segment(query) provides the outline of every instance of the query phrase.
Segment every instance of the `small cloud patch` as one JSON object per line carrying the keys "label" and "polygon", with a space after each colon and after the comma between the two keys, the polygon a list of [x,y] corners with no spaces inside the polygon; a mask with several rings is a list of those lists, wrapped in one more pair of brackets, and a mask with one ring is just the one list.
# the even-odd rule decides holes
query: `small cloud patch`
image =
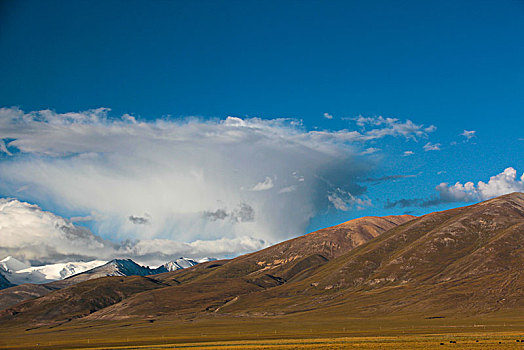
{"label": "small cloud patch", "polygon": [[469,141],[471,138],[476,137],[476,131],[472,130],[471,131],[465,130],[460,135],[464,137]]}
{"label": "small cloud patch", "polygon": [[429,151],[440,151],[441,149],[441,144],[439,143],[434,144],[430,142],[427,142],[423,147],[426,152]]}
{"label": "small cloud patch", "polygon": [[136,225],[140,225],[149,224],[151,220],[150,221],[150,216],[146,214],[144,217],[136,216],[132,215],[128,217],[129,221],[134,224]]}

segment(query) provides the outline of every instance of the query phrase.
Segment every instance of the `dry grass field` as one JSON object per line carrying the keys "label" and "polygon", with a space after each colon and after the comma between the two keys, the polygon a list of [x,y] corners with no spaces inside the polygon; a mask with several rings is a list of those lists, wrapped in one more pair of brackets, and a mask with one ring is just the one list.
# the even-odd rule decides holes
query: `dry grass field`
{"label": "dry grass field", "polygon": [[103,321],[75,321],[58,326],[45,326],[33,329],[3,328],[0,332],[0,349],[164,349],[168,348],[183,349],[432,349],[443,348],[466,349],[524,349],[524,320],[519,313],[508,313],[492,315],[488,317],[476,316],[460,318],[449,316],[442,318],[427,318],[415,315],[396,316],[370,319],[354,318],[317,312],[298,315],[272,318],[249,318],[218,316],[210,318]]}

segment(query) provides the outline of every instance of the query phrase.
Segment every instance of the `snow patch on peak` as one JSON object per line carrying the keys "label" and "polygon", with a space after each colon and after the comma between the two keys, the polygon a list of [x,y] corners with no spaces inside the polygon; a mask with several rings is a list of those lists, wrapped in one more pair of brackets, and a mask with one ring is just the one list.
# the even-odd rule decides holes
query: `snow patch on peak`
{"label": "snow patch on peak", "polygon": [[40,266],[31,266],[24,263],[11,256],[8,256],[0,261],[0,271],[9,282],[13,284],[34,283],[38,284],[50,282],[63,279],[68,277],[91,269],[106,263],[105,261],[96,260],[88,262],[69,262],[52,264]]}
{"label": "snow patch on peak", "polygon": [[11,273],[28,268],[30,267],[30,266],[22,262],[11,256],[8,256],[0,261],[0,267],[4,272]]}
{"label": "snow patch on peak", "polygon": [[180,258],[170,261],[163,265],[168,271],[174,271],[182,269],[191,267],[197,264],[198,264],[198,262],[192,259],[183,257],[180,257]]}

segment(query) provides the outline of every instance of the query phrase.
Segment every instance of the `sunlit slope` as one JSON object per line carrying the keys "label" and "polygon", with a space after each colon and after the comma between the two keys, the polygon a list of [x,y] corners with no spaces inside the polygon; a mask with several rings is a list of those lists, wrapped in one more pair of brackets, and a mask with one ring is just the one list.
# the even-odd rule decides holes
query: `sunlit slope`
{"label": "sunlit slope", "polygon": [[503,309],[524,308],[524,193],[514,193],[471,206],[426,215],[390,230],[369,242],[325,264],[307,279],[262,292],[239,297],[235,302],[223,307],[220,312],[264,314],[280,314],[322,307],[340,308],[344,312],[367,314],[381,314],[395,312],[490,312]]}
{"label": "sunlit slope", "polygon": [[[307,277],[331,258],[339,255],[375,237],[381,233],[404,222],[411,220],[413,216],[401,216],[380,218],[374,217],[357,219],[334,227],[322,230],[249,254],[231,260],[215,261],[199,264],[188,269],[148,277],[147,281],[155,281],[154,291],[142,280],[123,277],[124,285],[118,285],[122,292],[120,298],[108,298],[102,305],[97,301],[103,297],[104,289],[99,290],[97,285],[109,283],[106,277],[80,283],[50,294],[45,297],[23,303],[6,310],[3,314],[2,319],[24,320],[24,313],[40,319],[54,322],[73,317],[108,318],[146,317],[169,314],[211,312],[218,312],[222,306],[242,294],[258,292]],[[64,308],[60,317],[48,311],[54,308],[53,301],[60,303],[59,299],[68,304],[80,304],[87,306],[89,313],[78,313],[75,305]],[[80,289],[87,287],[80,299],[76,295]],[[91,303],[96,307],[90,308]]]}

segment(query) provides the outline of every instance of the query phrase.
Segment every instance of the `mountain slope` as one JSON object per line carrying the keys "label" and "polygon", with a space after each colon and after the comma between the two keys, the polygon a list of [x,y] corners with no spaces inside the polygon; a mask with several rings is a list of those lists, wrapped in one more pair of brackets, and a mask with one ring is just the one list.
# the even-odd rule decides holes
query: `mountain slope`
{"label": "mountain slope", "polygon": [[0,270],[0,290],[13,286],[6,278]]}
{"label": "mountain slope", "polygon": [[356,313],[370,314],[400,312],[445,312],[482,313],[505,309],[524,308],[524,193],[514,193],[471,206],[425,215],[396,228],[322,266],[305,280],[288,284],[259,293],[242,296],[233,304],[223,308],[223,312],[260,312],[270,313],[293,312],[313,307],[333,307]]}
{"label": "mountain slope", "polygon": [[51,319],[51,323],[69,321],[72,319],[84,317],[103,308],[118,302],[135,293],[163,287],[164,285],[160,282],[150,278],[139,276],[129,276],[125,278],[121,277],[114,276],[96,280],[90,280],[61,290],[57,290],[39,298],[23,302],[7,310],[0,311],[0,319],[8,318],[12,321],[26,323],[30,322],[37,325],[42,323],[48,324]]}
{"label": "mountain slope", "polygon": [[409,215],[401,216],[373,217],[365,217],[353,220],[331,227],[319,230],[272,246],[259,251],[241,256],[231,260],[219,268],[214,270],[208,277],[230,278],[244,276],[255,278],[268,274],[272,276],[283,278],[287,276],[287,281],[295,276],[290,270],[297,264],[301,264],[302,270],[320,265],[376,237],[383,232],[415,218]]}
{"label": "mountain slope", "polygon": [[[156,310],[159,314],[219,311],[225,303],[235,300],[242,295],[269,290],[294,280],[301,280],[312,273],[331,258],[351,249],[397,225],[412,220],[413,216],[394,216],[385,218],[369,217],[349,221],[340,225],[317,231],[232,260],[215,261],[177,272],[155,276],[159,280],[172,284],[172,286],[145,293],[140,293],[126,299],[125,303],[116,304],[89,317],[109,319],[141,315]],[[175,294],[178,298],[171,298]]]}
{"label": "mountain slope", "polygon": [[0,290],[0,310],[2,310],[17,304],[26,300],[37,298],[45,295],[58,288],[48,284],[21,284],[23,285],[13,286],[11,284],[10,288]]}
{"label": "mountain slope", "polygon": [[[412,220],[410,216],[379,218],[364,218],[351,221],[330,229],[321,230],[236,259],[205,262],[187,269],[155,275],[153,279],[162,284],[162,288],[151,290],[132,287],[134,292],[127,294],[125,301],[117,304],[116,308],[111,307],[111,303],[104,304],[105,309],[94,313],[93,317],[109,318],[134,315],[167,314],[174,312],[197,312],[219,310],[223,304],[242,294],[253,293],[278,286],[294,278],[304,278],[332,257],[340,254],[400,223]],[[106,283],[106,278],[97,278],[112,273],[120,273],[122,268],[138,268],[129,262],[121,266],[116,262],[111,262],[105,265],[61,281],[53,282],[53,286],[65,287],[60,294],[52,293],[69,302],[81,302],[73,296],[86,284],[94,287],[98,283]],[[45,297],[26,302],[6,310],[0,320],[29,320],[32,316],[43,321],[56,322],[75,315],[68,316],[67,312],[76,312],[76,307],[70,306],[71,310],[62,308],[62,312],[59,316],[50,311],[56,306],[52,303],[59,299]],[[86,293],[82,295],[82,305],[99,305],[98,301],[103,295]],[[153,270],[142,268],[135,272],[151,275]],[[67,283],[79,283],[68,288]],[[47,300],[45,303],[35,302],[40,299]],[[262,260],[273,264],[261,264]],[[128,277],[121,277],[124,281],[128,281]],[[119,300],[111,299],[114,304]]]}

